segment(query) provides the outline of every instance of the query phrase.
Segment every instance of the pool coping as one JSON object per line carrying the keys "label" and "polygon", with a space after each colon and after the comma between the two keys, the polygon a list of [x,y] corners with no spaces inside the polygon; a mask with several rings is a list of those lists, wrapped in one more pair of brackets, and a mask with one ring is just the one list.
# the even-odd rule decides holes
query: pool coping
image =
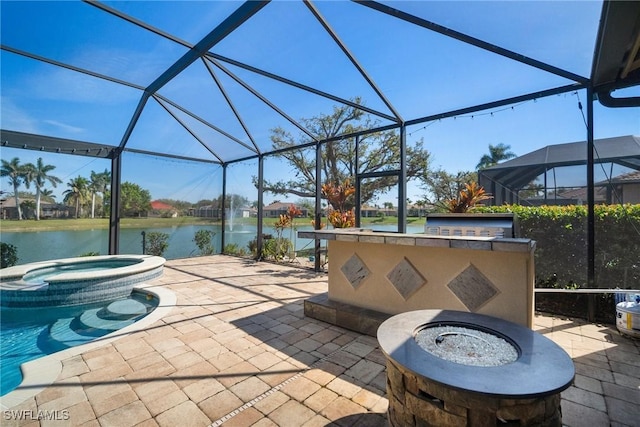
{"label": "pool coping", "polygon": [[142,283],[134,288],[134,290],[151,294],[157,297],[159,301],[158,306],[148,315],[136,322],[121,329],[112,332],[94,341],[57,352],[25,363],[21,365],[23,380],[17,388],[4,396],[0,397],[0,407],[3,411],[16,406],[33,397],[55,382],[62,371],[62,361],[66,359],[103,346],[131,333],[139,331],[151,325],[171,312],[176,305],[177,297],[174,292],[160,285]]}

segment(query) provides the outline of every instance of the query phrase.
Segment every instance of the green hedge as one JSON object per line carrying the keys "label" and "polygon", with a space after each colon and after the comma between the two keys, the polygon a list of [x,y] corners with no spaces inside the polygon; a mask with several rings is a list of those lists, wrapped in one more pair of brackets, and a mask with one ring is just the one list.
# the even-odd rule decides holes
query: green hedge
{"label": "green hedge", "polygon": [[[521,237],[530,238],[536,241],[537,245],[535,254],[536,287],[555,287],[568,288],[587,287],[587,206],[552,206],[530,207],[515,205],[503,206],[477,208],[473,212],[515,212],[519,222]],[[598,205],[594,206],[595,220],[595,286],[601,288],[635,288],[640,281],[640,205]]]}

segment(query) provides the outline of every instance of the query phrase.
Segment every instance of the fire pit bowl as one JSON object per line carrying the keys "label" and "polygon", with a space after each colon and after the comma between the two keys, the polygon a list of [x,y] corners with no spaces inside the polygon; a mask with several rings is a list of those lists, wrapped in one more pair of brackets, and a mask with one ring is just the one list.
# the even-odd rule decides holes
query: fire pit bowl
{"label": "fire pit bowl", "polygon": [[486,426],[507,425],[530,426],[534,425],[561,426],[560,393],[571,385],[575,374],[573,362],[565,351],[549,339],[527,328],[501,319],[474,313],[445,310],[420,310],[400,314],[389,318],[378,329],[377,338],[386,357],[387,373],[387,393],[389,401],[389,423],[393,426]]}

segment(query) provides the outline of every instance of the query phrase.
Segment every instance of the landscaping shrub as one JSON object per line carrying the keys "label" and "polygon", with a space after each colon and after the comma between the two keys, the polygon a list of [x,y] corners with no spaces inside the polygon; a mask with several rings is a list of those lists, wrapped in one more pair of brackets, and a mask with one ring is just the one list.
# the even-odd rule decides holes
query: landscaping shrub
{"label": "landscaping shrub", "polygon": [[10,267],[16,265],[18,261],[17,249],[14,245],[2,242],[0,242],[0,268]]}
{"label": "landscaping shrub", "polygon": [[168,247],[168,240],[169,236],[167,233],[157,232],[146,232],[146,254],[158,256],[162,256]]}
{"label": "landscaping shrub", "polygon": [[[514,212],[518,218],[521,236],[535,240],[537,244],[535,253],[536,287],[583,288],[587,286],[587,206],[552,206],[530,207],[515,205],[504,206],[478,208],[474,212]],[[594,206],[595,222],[595,276],[596,286],[602,288],[629,288],[640,282],[640,205],[598,205]]]}
{"label": "landscaping shrub", "polygon": [[[263,255],[262,253],[258,255],[257,244],[257,238],[255,238],[250,241],[249,241],[247,246],[254,259],[261,259]],[[264,234],[264,232],[262,236],[263,240],[263,245],[266,240],[273,239],[273,235],[269,234]],[[263,250],[264,252],[264,247]]]}
{"label": "landscaping shrub", "polygon": [[97,256],[101,255],[100,254],[100,253],[95,251],[91,251],[89,252],[84,253],[78,256],[82,257]]}
{"label": "landscaping shrub", "polygon": [[212,238],[216,235],[215,231],[202,229],[196,232],[193,240],[196,244],[199,250],[201,255],[212,255],[215,251],[214,247],[212,243]]}
{"label": "landscaping shrub", "polygon": [[240,247],[237,243],[230,243],[225,245],[224,250],[224,254],[231,255],[244,256],[246,255],[246,251],[245,249]]}
{"label": "landscaping shrub", "polygon": [[286,238],[278,237],[263,241],[263,254],[264,258],[276,261],[280,261],[284,259],[285,255],[289,254],[293,247],[291,241]]}

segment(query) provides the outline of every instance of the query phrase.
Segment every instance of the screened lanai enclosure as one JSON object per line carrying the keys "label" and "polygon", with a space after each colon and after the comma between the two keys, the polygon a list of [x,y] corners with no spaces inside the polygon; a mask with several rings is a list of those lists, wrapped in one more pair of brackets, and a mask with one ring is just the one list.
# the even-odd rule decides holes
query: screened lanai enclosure
{"label": "screened lanai enclosure", "polygon": [[[614,244],[634,249],[624,260],[608,260],[624,272],[625,284],[600,280],[595,265],[612,242],[597,239],[595,203],[620,204],[620,200],[596,198],[595,183],[635,174],[639,167],[640,103],[640,4],[636,2],[597,2],[213,1],[112,2],[85,1],[1,2],[2,163],[2,240],[17,247],[20,263],[91,253],[143,253],[151,231],[168,234],[167,259],[203,254],[196,237],[202,229],[214,238],[206,250],[257,258],[263,253],[274,234],[283,233],[316,269],[322,268],[323,242],[296,238],[296,231],[324,226],[334,205],[325,198],[322,185],[352,187],[355,226],[398,232],[424,232],[424,214],[434,202],[432,177],[477,174],[477,164],[491,145],[504,144],[516,158],[552,146],[581,142],[567,179],[582,191],[586,215],[579,218],[584,251],[570,256],[586,278],[581,285],[605,288],[630,287],[640,271],[640,231],[630,224],[631,235],[617,236]],[[43,221],[109,218],[108,225],[72,232],[45,228],[31,234],[5,225],[38,217]],[[593,141],[630,137],[631,162],[613,158],[615,173],[601,173]],[[25,164],[50,166],[39,179],[9,172]],[[292,223],[276,223],[293,205],[297,210]],[[546,176],[544,171],[527,177],[521,188]],[[498,176],[487,173],[485,188],[490,191]],[[637,211],[638,199],[619,215]],[[520,200],[496,195],[498,204]]]}

